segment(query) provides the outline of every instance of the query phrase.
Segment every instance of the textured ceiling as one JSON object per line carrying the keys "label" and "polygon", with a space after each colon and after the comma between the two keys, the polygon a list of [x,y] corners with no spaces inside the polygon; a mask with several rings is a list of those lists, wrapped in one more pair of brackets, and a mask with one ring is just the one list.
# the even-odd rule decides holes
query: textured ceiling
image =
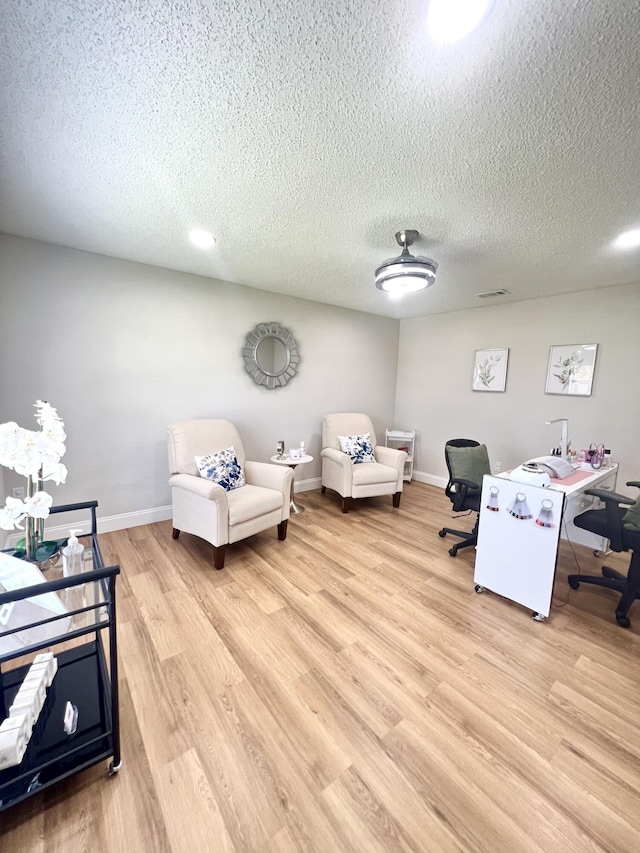
{"label": "textured ceiling", "polygon": [[[481,27],[456,46],[431,44],[424,27],[428,0],[235,0],[0,0],[0,231],[393,317],[406,317],[484,305],[475,293],[503,287],[512,292],[489,305],[640,280],[640,252],[616,253],[609,246],[619,232],[640,224],[640,7],[637,0],[497,0]],[[394,301],[373,287],[374,266],[397,251],[393,232],[412,227],[422,232],[417,251],[439,261],[438,281],[430,290]],[[205,253],[191,246],[186,234],[194,225],[209,229],[218,237],[214,251]]]}

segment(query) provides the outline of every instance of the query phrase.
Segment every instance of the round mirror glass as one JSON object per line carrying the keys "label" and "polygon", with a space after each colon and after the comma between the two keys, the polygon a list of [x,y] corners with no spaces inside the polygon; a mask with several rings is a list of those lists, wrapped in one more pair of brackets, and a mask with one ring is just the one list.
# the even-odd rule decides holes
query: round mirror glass
{"label": "round mirror glass", "polygon": [[296,373],[300,361],[297,342],[289,330],[277,323],[260,323],[246,336],[243,357],[246,371],[252,376],[255,383],[270,389],[282,387],[288,383]]}
{"label": "round mirror glass", "polygon": [[268,336],[259,341],[256,347],[255,355],[256,361],[261,371],[269,376],[278,376],[287,368],[289,359],[289,354],[285,345],[282,340],[274,336]]}

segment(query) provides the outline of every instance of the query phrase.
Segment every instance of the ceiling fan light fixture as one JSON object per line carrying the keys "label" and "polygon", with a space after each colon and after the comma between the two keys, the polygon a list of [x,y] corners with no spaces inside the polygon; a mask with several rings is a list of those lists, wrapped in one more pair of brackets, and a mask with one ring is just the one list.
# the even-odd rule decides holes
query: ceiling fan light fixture
{"label": "ceiling fan light fixture", "polygon": [[418,232],[414,230],[404,230],[396,233],[396,240],[403,249],[402,253],[397,257],[386,260],[375,269],[375,283],[377,288],[387,293],[398,295],[424,290],[435,282],[437,263],[429,258],[411,255],[407,249],[417,238]]}

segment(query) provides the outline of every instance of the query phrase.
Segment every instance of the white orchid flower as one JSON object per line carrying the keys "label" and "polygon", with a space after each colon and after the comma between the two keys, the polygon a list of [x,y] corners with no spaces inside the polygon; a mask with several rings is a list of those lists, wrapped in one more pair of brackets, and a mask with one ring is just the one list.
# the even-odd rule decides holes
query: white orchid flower
{"label": "white orchid flower", "polygon": [[53,439],[44,433],[35,433],[34,445],[42,460],[49,460],[58,463],[61,457],[65,452],[64,444],[56,439]]}
{"label": "white orchid flower", "polygon": [[40,459],[34,454],[25,453],[19,458],[15,460],[13,468],[17,473],[28,478],[33,477],[34,481],[36,480],[40,465]]}
{"label": "white orchid flower", "polygon": [[58,452],[60,456],[64,454],[65,450],[64,443],[66,439],[66,434],[63,425],[60,423],[54,422],[56,423],[46,424],[43,427],[43,434],[49,441],[53,445],[59,448]]}
{"label": "white orchid flower", "polygon": [[44,481],[54,481],[58,485],[65,483],[68,471],[64,464],[44,461],[42,466],[40,479]]}
{"label": "white orchid flower", "polygon": [[60,456],[64,454],[65,450],[63,443],[66,438],[63,421],[58,415],[56,410],[47,403],[38,400],[35,405],[37,409],[37,413],[36,418],[38,423],[42,428],[42,434],[50,441],[54,444],[59,446],[62,450],[57,454]]}
{"label": "white orchid flower", "polygon": [[18,473],[27,477],[37,474],[42,464],[42,450],[39,444],[39,436],[42,434],[27,430],[21,430],[22,434],[19,438],[19,443],[14,452],[13,462],[10,466]]}
{"label": "white orchid flower", "polygon": [[[37,421],[41,428],[37,431],[24,429],[14,422],[0,423],[0,464],[14,470],[35,483],[41,480],[53,481],[58,484],[66,482],[67,468],[59,461],[66,451],[65,443],[66,437],[64,425],[55,408],[46,402],[39,400],[35,403]],[[5,529],[15,529],[26,516],[37,518],[46,518],[49,514],[53,499],[46,492],[40,491],[24,502],[8,497],[5,507],[0,509],[0,528]]]}
{"label": "white orchid flower", "polygon": [[50,515],[50,510],[53,501],[51,495],[43,491],[39,491],[34,495],[25,499],[24,503],[27,514],[34,518],[46,518]]}
{"label": "white orchid flower", "polygon": [[0,464],[9,468],[13,468],[15,457],[22,443],[22,434],[23,430],[14,422],[10,422],[0,425]]}
{"label": "white orchid flower", "polygon": [[59,416],[56,409],[46,402],[38,400],[34,405],[37,411],[36,418],[40,426],[51,424],[56,422],[62,424],[62,420]]}
{"label": "white orchid flower", "polygon": [[26,513],[26,509],[25,504],[20,500],[8,496],[5,507],[0,508],[0,528],[5,530],[22,529],[20,522],[22,521]]}

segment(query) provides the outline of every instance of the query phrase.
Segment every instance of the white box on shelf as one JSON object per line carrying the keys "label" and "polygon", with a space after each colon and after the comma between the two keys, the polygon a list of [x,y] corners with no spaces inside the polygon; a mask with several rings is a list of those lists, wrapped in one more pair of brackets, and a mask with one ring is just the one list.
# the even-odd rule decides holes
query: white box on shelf
{"label": "white box on shelf", "polygon": [[0,771],[21,763],[28,745],[31,729],[27,715],[7,718],[0,726]]}

